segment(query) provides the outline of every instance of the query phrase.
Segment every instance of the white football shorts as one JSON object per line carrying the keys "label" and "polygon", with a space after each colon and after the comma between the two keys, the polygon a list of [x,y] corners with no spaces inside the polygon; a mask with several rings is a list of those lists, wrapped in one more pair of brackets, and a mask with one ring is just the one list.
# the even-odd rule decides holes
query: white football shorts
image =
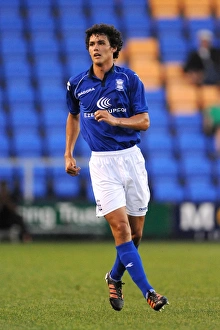
{"label": "white football shorts", "polygon": [[148,209],[148,205],[150,198],[150,192],[148,184],[148,177],[145,165],[145,161],[140,149],[136,146],[124,150],[103,152],[92,152],[89,164],[91,178],[93,190],[97,206],[96,207],[96,216],[98,217],[103,216],[125,205],[128,215],[137,216],[141,216],[145,215]]}

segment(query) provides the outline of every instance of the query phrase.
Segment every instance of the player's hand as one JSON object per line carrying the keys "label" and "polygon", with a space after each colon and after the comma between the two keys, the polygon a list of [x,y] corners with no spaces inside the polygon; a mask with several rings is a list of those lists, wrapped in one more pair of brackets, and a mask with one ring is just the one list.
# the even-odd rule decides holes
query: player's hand
{"label": "player's hand", "polygon": [[66,173],[67,173],[72,176],[76,176],[79,175],[80,170],[81,168],[77,166],[76,165],[76,161],[75,159],[71,157],[72,158],[65,158],[65,169]]}
{"label": "player's hand", "polygon": [[102,122],[103,121],[107,123],[112,126],[117,126],[117,118],[113,116],[106,110],[97,110],[94,114],[95,121],[96,119],[98,122]]}

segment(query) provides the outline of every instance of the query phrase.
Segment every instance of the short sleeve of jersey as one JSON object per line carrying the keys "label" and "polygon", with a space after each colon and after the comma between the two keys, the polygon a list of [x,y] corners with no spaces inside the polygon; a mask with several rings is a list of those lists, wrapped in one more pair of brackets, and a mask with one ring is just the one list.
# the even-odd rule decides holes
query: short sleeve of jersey
{"label": "short sleeve of jersey", "polygon": [[130,78],[130,98],[133,110],[134,113],[137,114],[141,113],[148,112],[148,107],[147,103],[145,90],[144,86],[142,82],[136,73],[132,71],[130,71],[129,80]]}
{"label": "short sleeve of jersey", "polygon": [[74,83],[74,79],[71,77],[68,82],[67,85],[66,100],[68,109],[71,114],[75,115],[79,114],[80,110],[79,104],[79,100],[75,98],[74,91],[76,87],[76,84]]}

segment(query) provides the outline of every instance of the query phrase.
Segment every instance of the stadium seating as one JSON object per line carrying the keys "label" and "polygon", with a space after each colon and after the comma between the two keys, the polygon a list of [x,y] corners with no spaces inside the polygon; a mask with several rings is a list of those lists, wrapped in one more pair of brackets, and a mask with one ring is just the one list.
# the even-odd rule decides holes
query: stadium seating
{"label": "stadium seating", "polygon": [[207,16],[209,17],[201,18],[187,18],[185,21],[185,26],[186,34],[188,35],[189,39],[189,45],[192,50],[192,48],[196,49],[198,45],[198,41],[197,34],[199,30],[203,29],[207,29],[213,32],[214,34],[215,26],[215,20],[212,18],[214,17]]}
{"label": "stadium seating", "polygon": [[180,11],[179,0],[149,0],[149,6],[153,17],[155,18],[159,18],[164,17],[162,18],[172,17],[176,17],[180,15]]}
{"label": "stadium seating", "polygon": [[33,171],[33,193],[36,199],[40,199],[45,198],[48,196],[49,181],[48,176],[49,178],[50,171],[48,167],[44,166],[34,166]]}
{"label": "stadium seating", "polygon": [[[34,102],[35,98],[35,90],[31,84],[29,77],[24,76],[16,79],[17,78],[11,76],[9,76],[9,72],[7,79],[6,77],[7,85],[7,97],[8,99],[10,104],[23,101],[32,102]],[[27,75],[30,74],[27,71]],[[23,72],[20,74],[22,75],[24,73]],[[22,71],[22,66],[20,69]],[[10,77],[11,77],[11,81],[10,78]]]}
{"label": "stadium seating", "polygon": [[184,36],[184,29],[185,27],[183,18],[178,16],[174,16],[176,17],[162,18],[156,18],[154,22],[154,26],[155,32],[158,38],[162,40],[163,36],[168,37],[183,38]]}
{"label": "stadium seating", "polygon": [[184,163],[184,159],[188,153],[189,154],[194,156],[197,154],[206,154],[207,152],[207,145],[208,143],[205,136],[201,132],[197,132],[197,134],[195,131],[191,132],[186,130],[187,131],[181,132],[177,132],[180,134],[176,134],[175,139],[175,147],[176,153],[180,155],[180,156],[183,155],[183,160],[182,160]]}
{"label": "stadium seating", "polygon": [[48,104],[48,106],[46,106],[46,103],[43,107],[43,110],[40,115],[40,120],[41,128],[42,128],[46,131],[44,132],[48,132],[51,130],[58,129],[62,129],[64,130],[65,128],[67,116],[67,110],[66,112],[62,109],[63,105],[59,107],[59,105],[57,106],[58,105],[51,103],[53,104]]}
{"label": "stadium seating", "polygon": [[[76,8],[76,9],[81,8],[82,8],[84,4],[84,0],[56,0],[56,4],[61,7],[69,8],[71,5],[73,9]],[[89,0],[88,5],[90,4],[90,0]],[[50,0],[46,0],[50,2],[52,1]]]}
{"label": "stadium seating", "polygon": [[3,33],[0,44],[1,44],[1,54],[3,58],[4,63],[4,67],[6,67],[10,65],[10,61],[8,60],[16,58],[19,55],[23,55],[24,59],[26,55],[28,50],[28,46],[25,40],[22,36],[21,33],[14,33],[14,31],[10,31],[10,33]]}
{"label": "stadium seating", "polygon": [[157,89],[162,87],[163,83],[163,73],[162,66],[160,62],[155,60],[140,60],[136,61],[133,61],[129,62],[129,66],[132,70],[136,72],[142,81],[146,89],[152,90]]}
{"label": "stadium seating", "polygon": [[[70,53],[70,54],[66,56],[66,63],[67,61],[66,68],[66,77],[68,77],[75,76],[82,72],[87,70],[90,68],[91,64],[90,60],[87,54],[84,53],[83,56],[80,51],[78,52],[74,53],[76,54]],[[84,51],[85,53],[85,50]]]}
{"label": "stadium seating", "polygon": [[76,7],[60,7],[59,11],[59,15],[57,21],[57,25],[59,26],[60,32],[60,33],[72,35],[72,39],[78,36],[85,36],[85,29],[89,27],[89,24],[83,12],[82,8],[78,7],[74,6]]}
{"label": "stadium seating", "polygon": [[10,154],[10,141],[9,137],[4,133],[2,128],[0,128],[1,133],[0,134],[0,157],[8,157],[12,156]]}
{"label": "stadium seating", "polygon": [[10,3],[6,2],[3,0],[0,1],[1,7],[2,8],[7,9],[11,9],[11,5],[12,6],[15,8],[19,8],[20,4],[20,0],[11,0]]}
{"label": "stadium seating", "polygon": [[5,112],[1,111],[0,114],[0,132],[2,135],[6,133],[7,133],[8,123],[7,117]]}
{"label": "stadium seating", "polygon": [[55,84],[49,84],[43,87],[43,85],[39,85],[38,88],[38,96],[42,103],[50,101],[52,102],[57,101],[63,100],[64,103],[65,101],[65,96],[66,90],[65,85],[61,85],[58,81],[57,85]]}
{"label": "stadium seating", "polygon": [[163,67],[164,75],[164,81],[167,86],[170,85],[183,85],[187,82],[183,81],[185,80],[183,71],[182,66],[180,62],[176,62],[168,61],[169,62],[165,62]]}
{"label": "stadium seating", "polygon": [[170,116],[167,112],[166,114],[166,109],[163,108],[165,107],[158,107],[151,106],[150,101],[149,103],[149,107],[150,107],[149,111],[151,124],[151,127],[149,131],[142,133],[145,135],[151,134],[150,132],[156,131],[157,130],[159,135],[161,129],[161,132],[165,132],[165,130],[168,134],[171,127],[170,124]]}
{"label": "stadium seating", "polygon": [[162,82],[162,70],[161,66],[159,62],[159,45],[157,39],[153,38],[129,38],[125,49],[129,66],[132,70],[136,71],[144,83],[146,87],[150,87],[151,84],[154,87],[160,87]]}
{"label": "stadium seating", "polygon": [[204,1],[198,0],[192,0],[194,1],[188,0],[181,0],[181,7],[183,15],[187,18],[196,18],[207,17],[211,16],[212,12],[212,1],[208,0],[202,0]]}
{"label": "stadium seating", "polygon": [[148,160],[147,165],[148,172],[151,177],[151,180],[154,181],[154,179],[158,179],[157,180],[165,178],[170,178],[171,180],[175,178],[178,179],[179,175],[179,165],[177,160],[172,156],[165,155],[167,156],[161,155],[163,156],[153,156]]}
{"label": "stadium seating", "polygon": [[8,31],[12,32],[17,31],[22,31],[23,27],[23,22],[19,9],[19,5],[2,6],[2,2],[3,2],[2,0],[0,4],[1,6],[0,25],[0,31]]}
{"label": "stadium seating", "polygon": [[[22,114],[21,109],[24,110],[24,113],[30,110],[30,112],[37,111],[35,108],[35,104],[33,100],[25,100],[20,99],[22,100],[16,102],[10,103],[10,100],[8,101],[10,105],[10,111],[7,112],[9,118],[11,113],[15,112],[20,113],[21,118],[23,118]],[[8,122],[8,125],[10,129],[10,122]]]}
{"label": "stadium seating", "polygon": [[57,198],[62,199],[68,199],[79,198],[80,196],[81,189],[80,180],[80,176],[72,177],[68,175],[65,171],[63,167],[55,166],[57,167],[52,168],[51,177],[52,175],[53,188],[54,194]]}
{"label": "stadium seating", "polygon": [[179,36],[174,36],[172,37],[168,34],[163,36],[159,38],[160,44],[160,46],[161,58],[163,62],[178,62],[182,63],[186,60],[186,56],[188,52],[188,43],[186,39],[184,38],[179,38]]}
{"label": "stadium seating", "polygon": [[176,178],[167,178],[163,177],[165,178],[160,178],[159,180],[155,179],[150,182],[152,189],[152,198],[157,201],[163,203],[179,203],[185,200],[185,193],[184,188],[179,182]]}
{"label": "stadium seating", "polygon": [[115,16],[115,12],[114,8],[111,3],[112,2],[108,3],[102,1],[102,5],[101,5],[97,7],[97,6],[96,2],[93,7],[92,5],[90,8],[90,25],[96,24],[98,22],[104,22],[107,24],[111,24],[118,28],[120,28],[120,24],[118,19],[116,15]]}
{"label": "stadium seating", "polygon": [[24,129],[27,133],[27,127],[28,129],[28,130],[33,132],[34,130],[37,131],[40,127],[40,123],[38,114],[35,109],[31,108],[27,108],[29,109],[23,109],[22,112],[22,116],[20,112],[21,111],[11,111],[9,115],[9,121],[11,129],[15,132],[21,131]]}
{"label": "stadium seating", "polygon": [[214,161],[213,164],[213,180],[216,184],[216,188],[218,193],[218,196],[220,196],[220,157]]}
{"label": "stadium seating", "polygon": [[[44,53],[42,54],[36,54],[35,52],[34,63],[34,73],[36,74],[37,78],[37,79],[49,77],[51,78],[51,75],[56,78],[62,79],[63,77],[63,71],[62,64],[58,57],[56,53],[53,57],[53,53],[48,55]],[[43,80],[40,82],[43,83]]]}
{"label": "stadium seating", "polygon": [[203,178],[207,178],[211,179],[212,175],[212,166],[209,160],[204,156],[193,154],[186,154],[188,155],[184,155],[183,159],[181,161],[181,170],[180,168],[183,177],[186,181],[189,177],[189,182],[191,178],[197,178],[198,180]]}
{"label": "stadium seating", "polygon": [[192,178],[186,183],[185,188],[186,200],[191,201],[196,203],[207,202],[216,202],[219,200],[218,197],[218,193],[216,187],[210,180],[205,178],[203,181],[200,177],[199,179],[194,179]]}
{"label": "stadium seating", "polygon": [[35,7],[38,11],[39,7],[42,8],[48,8],[50,7],[52,3],[51,0],[38,0],[37,2],[34,0],[25,0],[24,3],[25,3],[25,7],[28,8],[34,9]]}
{"label": "stadium seating", "polygon": [[49,130],[47,129],[45,133],[44,140],[44,151],[47,156],[52,157],[63,157],[65,148],[65,128],[63,127],[51,127],[51,129]]}
{"label": "stadium seating", "polygon": [[[120,4],[120,8],[124,16],[125,14],[126,16],[126,12],[130,12],[128,13],[134,12],[137,8],[139,12],[140,11],[146,12],[147,10],[148,0],[139,0],[138,3],[138,7],[137,5],[137,1],[135,0],[122,0],[118,3]],[[113,0],[113,1],[116,5],[117,3],[118,2]]]}
{"label": "stadium seating", "polygon": [[93,192],[92,187],[91,180],[89,172],[89,168],[88,168],[87,164],[81,166],[80,175],[81,186],[82,190],[82,194],[81,198],[84,199],[88,200],[90,202],[95,203],[94,193]]}
{"label": "stadium seating", "polygon": [[129,62],[137,61],[142,60],[142,61],[151,60],[158,60],[159,58],[159,44],[157,39],[152,37],[148,37],[150,38],[129,38],[126,44],[126,48],[127,58]]}
{"label": "stadium seating", "polygon": [[153,152],[159,152],[163,153],[165,152],[172,153],[174,148],[173,149],[173,145],[172,136],[170,135],[163,134],[158,134],[158,132],[153,133],[152,131],[152,133],[148,135],[146,133],[146,136],[143,142],[142,147],[143,148],[144,147],[147,153],[148,151],[152,153]]}
{"label": "stadium seating", "polygon": [[76,157],[80,157],[88,159],[91,155],[91,152],[89,147],[87,143],[84,139],[80,133],[78,139],[79,140],[77,140],[75,148],[74,153]]}
{"label": "stadium seating", "polygon": [[[9,164],[5,165],[4,164],[0,166],[0,180],[8,181],[7,182],[10,188],[12,188],[14,183],[14,177],[15,169],[13,165],[8,163]],[[1,149],[1,145],[0,143],[0,147]],[[1,140],[1,136],[0,138]]]}
{"label": "stadium seating", "polygon": [[216,17],[219,18],[220,16],[220,1],[218,0],[213,0],[212,4],[213,2],[213,11]]}
{"label": "stadium seating", "polygon": [[50,7],[44,6],[37,6],[31,7],[33,6],[28,6],[27,15],[27,27],[31,32],[34,31],[53,31],[55,27],[55,23],[51,12]]}
{"label": "stadium seating", "polygon": [[141,11],[139,13],[136,11],[131,13],[124,16],[123,17],[123,30],[124,28],[126,38],[141,37],[150,37],[151,35],[152,26],[151,21],[147,16],[146,14]]}
{"label": "stadium seating", "polygon": [[169,109],[172,114],[178,113],[179,114],[193,114],[197,113],[199,108],[198,99],[198,88],[193,85],[187,85],[187,84],[180,87],[179,85],[171,84],[170,86],[170,83],[167,87],[167,100]]}
{"label": "stadium seating", "polygon": [[187,115],[172,115],[170,118],[170,122],[172,129],[177,135],[181,135],[187,133],[185,132],[198,133],[202,133],[203,129],[203,117],[201,113],[197,112],[197,113],[189,115],[185,114]]}
{"label": "stadium seating", "polygon": [[159,111],[161,113],[159,114],[165,118],[168,114],[166,110],[166,95],[165,90],[163,87],[159,87],[161,88],[158,88],[150,90],[151,89],[146,90],[146,98],[149,106],[149,110],[151,114],[151,116],[155,114],[156,116]]}
{"label": "stadium seating", "polygon": [[205,85],[201,87],[199,91],[199,96],[200,108],[204,110],[211,106],[212,105],[217,103],[219,98],[219,92],[216,85]]}
{"label": "stadium seating", "polygon": [[89,202],[95,203],[95,199],[94,194],[92,188],[92,186],[90,180],[87,180],[86,189],[86,197]]}
{"label": "stadium seating", "polygon": [[31,157],[29,158],[36,157],[42,157],[43,155],[42,151],[43,151],[42,141],[41,137],[38,133],[38,132],[31,130],[33,129],[28,129],[28,132],[24,129],[20,130],[22,131],[16,132],[16,130],[12,138],[12,152],[14,156],[19,157]]}
{"label": "stadium seating", "polygon": [[53,35],[54,34],[49,34],[49,36],[45,36],[45,35],[40,34],[38,35],[34,35],[36,36],[32,39],[32,43],[31,50],[33,54],[50,54],[59,53],[59,45],[57,41],[53,36],[53,38],[49,37]]}

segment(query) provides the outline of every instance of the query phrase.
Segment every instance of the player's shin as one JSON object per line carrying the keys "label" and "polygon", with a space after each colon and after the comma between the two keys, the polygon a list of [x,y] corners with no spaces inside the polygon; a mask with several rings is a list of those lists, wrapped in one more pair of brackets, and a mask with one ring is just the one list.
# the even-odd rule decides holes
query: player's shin
{"label": "player's shin", "polygon": [[127,270],[132,279],[137,286],[138,286],[142,293],[145,298],[146,296],[147,291],[152,290],[153,290],[153,288],[148,281],[148,280],[144,271],[141,259],[139,254],[133,242],[134,241],[130,241],[122,244],[116,247],[121,262]]}

